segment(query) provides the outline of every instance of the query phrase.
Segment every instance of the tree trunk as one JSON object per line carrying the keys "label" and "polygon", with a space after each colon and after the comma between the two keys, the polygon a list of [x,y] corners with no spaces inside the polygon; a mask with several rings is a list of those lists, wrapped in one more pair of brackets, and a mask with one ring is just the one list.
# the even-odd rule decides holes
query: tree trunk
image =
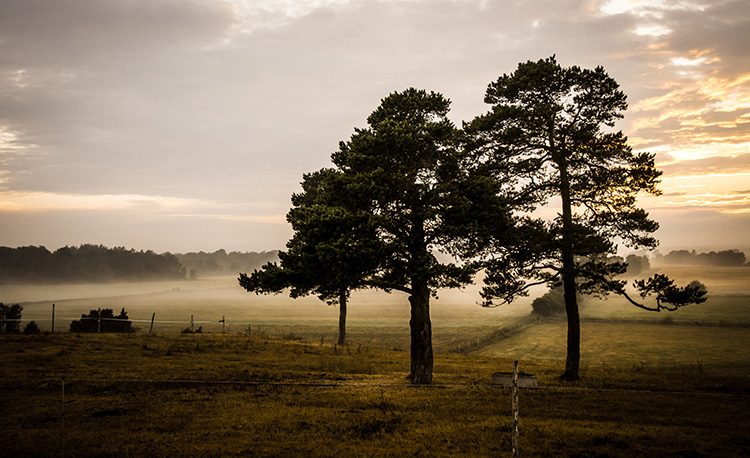
{"label": "tree trunk", "polygon": [[429,308],[430,293],[426,282],[422,280],[412,280],[412,293],[409,299],[411,307],[410,329],[411,333],[411,372],[409,377],[413,384],[432,384],[433,356],[431,336],[431,322]]}
{"label": "tree trunk", "polygon": [[346,326],[347,304],[347,290],[341,290],[339,300],[339,318],[338,341],[338,345],[345,346],[346,338]]}
{"label": "tree trunk", "polygon": [[576,295],[575,282],[575,277],[571,275],[567,275],[563,274],[564,294],[568,328],[567,341],[567,354],[564,372],[560,379],[572,381],[578,380],[579,376],[580,352],[580,318]]}
{"label": "tree trunk", "polygon": [[573,248],[574,240],[569,178],[567,168],[567,159],[563,150],[559,155],[558,166],[560,170],[560,191],[562,202],[562,272],[565,306],[568,326],[567,345],[567,353],[565,370],[560,379],[573,381],[579,379],[580,347],[580,318],[576,295],[576,280],[574,250]]}

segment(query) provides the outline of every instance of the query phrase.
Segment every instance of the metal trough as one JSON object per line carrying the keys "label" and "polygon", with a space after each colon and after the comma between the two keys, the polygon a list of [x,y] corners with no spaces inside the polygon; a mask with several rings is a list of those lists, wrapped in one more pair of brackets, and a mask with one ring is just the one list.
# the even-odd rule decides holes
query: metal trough
{"label": "metal trough", "polygon": [[[513,376],[513,372],[497,372],[492,374],[491,379],[491,385],[494,385],[504,387],[512,387]],[[537,387],[538,385],[537,375],[519,373],[517,381],[518,387],[521,388]]]}

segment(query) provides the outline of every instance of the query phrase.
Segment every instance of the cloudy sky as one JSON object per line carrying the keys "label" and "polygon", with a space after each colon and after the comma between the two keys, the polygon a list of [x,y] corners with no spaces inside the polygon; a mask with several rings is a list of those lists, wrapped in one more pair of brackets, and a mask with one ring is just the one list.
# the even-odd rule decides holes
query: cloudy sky
{"label": "cloudy sky", "polygon": [[580,0],[515,1],[505,0],[0,0],[0,246],[43,245],[50,249],[86,243],[161,251],[265,250],[281,248],[292,233],[284,217],[304,173],[329,165],[329,156],[389,93],[411,87],[437,91],[452,99],[451,118],[458,124],[488,110],[482,99],[487,85],[522,62],[556,55],[561,65],[604,66],[627,93],[630,107],[620,125],[636,151],[654,151],[663,174],[663,195],[640,200],[660,224],[661,248],[750,249],[750,4],[747,0]]}

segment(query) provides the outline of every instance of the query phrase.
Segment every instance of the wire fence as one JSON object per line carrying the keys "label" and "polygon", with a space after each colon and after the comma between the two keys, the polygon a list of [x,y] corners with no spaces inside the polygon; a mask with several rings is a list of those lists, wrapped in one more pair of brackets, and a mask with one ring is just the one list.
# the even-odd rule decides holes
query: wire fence
{"label": "wire fence", "polygon": [[[133,323],[149,323],[149,333],[154,332],[154,325],[189,325],[188,331],[195,332],[194,325],[221,324],[221,329],[224,333],[229,323],[223,314],[220,320],[195,320],[191,313],[190,320],[155,320],[156,312],[152,313],[151,319],[142,319],[122,318],[110,316],[102,316],[103,310],[107,310],[112,311],[112,309],[104,309],[92,310],[88,316],[83,314],[79,317],[61,316],[55,316],[55,304],[52,304],[51,315],[41,315],[37,312],[25,318],[15,318],[7,317],[5,312],[0,313],[0,334],[6,333],[8,324],[13,323],[19,323],[18,331],[21,331],[20,324],[25,323],[28,325],[33,322],[38,327],[40,323],[49,324],[49,332],[53,333],[62,331],[60,324],[69,325],[74,322],[96,322],[100,324],[103,322],[128,324],[126,327]],[[101,332],[100,328],[97,332]]]}

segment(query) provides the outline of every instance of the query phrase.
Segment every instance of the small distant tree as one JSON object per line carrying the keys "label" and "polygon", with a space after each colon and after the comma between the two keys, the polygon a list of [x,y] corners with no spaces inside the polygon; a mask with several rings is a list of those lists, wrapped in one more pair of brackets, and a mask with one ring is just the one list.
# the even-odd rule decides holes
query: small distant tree
{"label": "small distant tree", "polygon": [[70,327],[70,332],[81,333],[95,333],[99,328],[102,333],[120,333],[133,332],[132,323],[129,319],[124,307],[116,317],[112,309],[91,310],[88,314],[82,314],[81,319],[72,321]]}
{"label": "small distant tree", "polygon": [[10,333],[18,333],[20,328],[20,320],[22,315],[23,307],[18,304],[8,305],[3,304],[5,303],[0,303],[0,316],[4,316],[5,322],[5,332]]}
{"label": "small distant tree", "polygon": [[331,169],[324,169],[304,176],[302,184],[303,192],[292,196],[293,207],[286,216],[295,232],[293,238],[287,242],[287,250],[279,252],[280,263],[268,263],[249,275],[242,273],[239,278],[240,285],[248,291],[258,293],[279,293],[288,288],[292,298],[315,294],[330,305],[339,305],[338,345],[344,345],[346,341],[347,304],[351,291],[365,287],[368,276],[373,274],[378,265],[380,246],[369,214],[346,207],[346,194],[342,188],[341,173]]}

